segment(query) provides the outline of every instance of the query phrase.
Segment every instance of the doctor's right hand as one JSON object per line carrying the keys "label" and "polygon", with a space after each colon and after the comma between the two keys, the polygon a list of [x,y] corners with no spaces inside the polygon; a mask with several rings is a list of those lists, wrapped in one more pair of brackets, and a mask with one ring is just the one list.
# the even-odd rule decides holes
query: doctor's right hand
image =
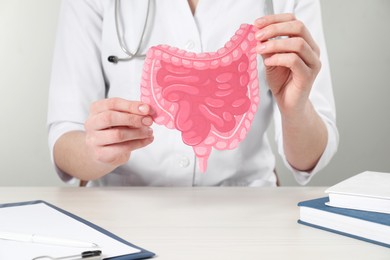
{"label": "doctor's right hand", "polygon": [[151,114],[152,110],[150,106],[138,101],[130,101],[118,98],[108,98],[110,99],[99,100],[91,105],[89,116],[85,123],[86,137],[86,144],[89,151],[93,158],[98,162],[116,167],[126,163],[129,159],[132,151],[149,145],[154,140],[153,132],[150,126],[153,122]]}

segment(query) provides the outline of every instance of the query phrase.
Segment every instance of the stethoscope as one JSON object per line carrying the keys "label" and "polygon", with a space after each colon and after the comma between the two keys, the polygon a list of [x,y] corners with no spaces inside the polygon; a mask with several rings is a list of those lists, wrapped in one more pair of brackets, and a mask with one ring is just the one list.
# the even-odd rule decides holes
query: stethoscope
{"label": "stethoscope", "polygon": [[[139,51],[144,39],[145,34],[150,13],[150,6],[151,0],[148,0],[144,23],[141,36],[137,47],[133,53],[127,48],[125,42],[124,44],[123,36],[119,29],[120,25],[119,17],[120,5],[119,0],[115,0],[115,25],[117,37],[120,46],[122,50],[127,57],[118,58],[120,57],[113,55],[108,56],[108,61],[115,64],[119,62],[129,61],[135,58],[145,58],[147,54],[140,54]],[[273,4],[273,0],[265,0],[264,10],[266,14],[274,14]]]}
{"label": "stethoscope", "polygon": [[120,25],[119,18],[119,12],[120,6],[119,8],[120,3],[118,2],[121,0],[115,0],[115,22],[116,32],[119,44],[122,50],[127,56],[128,57],[124,57],[120,58],[118,56],[112,55],[108,57],[108,61],[115,64],[119,62],[125,61],[129,61],[135,58],[143,58],[147,55],[145,54],[141,54],[139,53],[141,44],[144,40],[144,37],[147,26],[148,21],[150,12],[150,4],[151,0],[148,0],[145,17],[142,33],[137,47],[136,48],[134,52],[132,52],[127,48],[125,42],[124,44],[123,36],[119,29]]}

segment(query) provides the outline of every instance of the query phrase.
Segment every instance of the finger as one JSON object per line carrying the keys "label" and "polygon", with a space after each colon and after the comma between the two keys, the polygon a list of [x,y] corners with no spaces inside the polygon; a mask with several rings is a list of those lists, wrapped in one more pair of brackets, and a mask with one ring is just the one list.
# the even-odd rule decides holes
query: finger
{"label": "finger", "polygon": [[315,78],[316,74],[308,67],[306,65],[298,55],[294,53],[281,53],[283,54],[278,53],[270,56],[264,60],[264,64],[268,67],[277,67],[279,66],[289,68],[293,74],[294,80],[298,81],[301,83],[306,83],[302,85],[307,85],[307,81]]}
{"label": "finger", "polygon": [[[305,40],[318,56],[320,55],[320,50],[318,46],[312,37],[306,26],[299,20],[295,20],[294,15],[294,20],[282,19],[272,19],[272,21],[276,21],[278,22],[268,24],[264,27],[258,31],[257,31],[255,35],[257,40],[261,41],[261,42],[278,37],[286,36],[291,37],[301,37]],[[289,14],[284,14],[287,15]]]}
{"label": "finger", "polygon": [[96,156],[96,160],[107,164],[116,165],[120,165],[126,163],[129,159],[131,152],[135,150],[146,146],[152,143],[154,139],[154,136],[148,138],[137,140],[130,141],[122,143],[115,144],[113,145],[103,146],[95,150]]}
{"label": "finger", "polygon": [[124,112],[141,115],[151,115],[152,111],[151,107],[148,105],[139,101],[131,101],[119,98],[110,98],[108,99],[100,100],[92,104],[90,109],[91,113],[95,114],[103,112],[109,110]]}
{"label": "finger", "polygon": [[305,63],[309,67],[316,69],[319,65],[320,61],[317,55],[306,42],[301,38],[296,37],[292,38],[282,39],[277,39],[270,41],[258,43],[256,49],[258,53],[262,55],[280,53],[288,53],[292,52],[297,54]]}
{"label": "finger", "polygon": [[277,14],[267,15],[259,18],[255,20],[254,25],[256,27],[259,29],[261,29],[271,24],[277,23],[281,23],[291,21],[296,20],[296,18],[294,14],[290,13],[283,13],[281,14]]}
{"label": "finger", "polygon": [[153,131],[150,127],[145,127],[133,129],[126,127],[117,127],[113,128],[94,132],[94,134],[87,137],[87,141],[89,145],[94,146],[104,146],[131,141],[149,138],[149,137],[153,136]]}
{"label": "finger", "polygon": [[98,130],[107,129],[112,127],[123,126],[137,128],[144,126],[148,126],[152,125],[153,121],[150,116],[144,116],[128,113],[113,111],[104,111],[98,114],[92,115],[90,119],[88,119],[85,125],[86,129],[94,130]]}
{"label": "finger", "polygon": [[272,55],[267,58],[264,60],[264,64],[269,67],[271,66],[274,67],[280,66],[288,68],[292,70],[293,72],[298,70],[302,70],[306,71],[308,68],[306,65],[298,55],[294,53],[278,53],[273,55]]}

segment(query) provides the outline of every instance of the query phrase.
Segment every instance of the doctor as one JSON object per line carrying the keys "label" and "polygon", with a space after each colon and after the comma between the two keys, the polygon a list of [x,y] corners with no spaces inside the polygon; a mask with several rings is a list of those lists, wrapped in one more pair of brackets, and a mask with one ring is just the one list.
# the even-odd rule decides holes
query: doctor
{"label": "doctor", "polygon": [[[337,150],[338,134],[335,122],[335,106],[322,27],[319,2],[312,0],[261,1],[257,0],[176,0],[162,1],[129,0],[125,1],[99,0],[63,0],[53,63],[48,112],[49,146],[56,169],[61,179],[68,182],[76,179],[88,180],[90,186],[103,185],[137,186],[142,185],[169,186],[215,186],[219,185],[264,186],[276,186],[277,180],[274,172],[275,162],[266,131],[273,118],[278,152],[299,183],[306,184],[312,176],[326,165]],[[152,123],[152,108],[140,102],[140,82],[144,53],[153,45],[166,44],[194,52],[214,52],[226,43],[242,23],[252,23],[260,30],[256,33],[260,87],[260,104],[248,135],[236,149],[223,151],[213,150],[210,156],[206,173],[201,173],[197,167],[196,158],[191,147],[184,144],[179,131],[174,131]]]}

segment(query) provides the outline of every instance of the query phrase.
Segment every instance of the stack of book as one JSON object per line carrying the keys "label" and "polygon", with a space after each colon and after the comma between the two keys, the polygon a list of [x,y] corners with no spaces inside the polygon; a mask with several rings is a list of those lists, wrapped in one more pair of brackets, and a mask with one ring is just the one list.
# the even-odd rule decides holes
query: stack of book
{"label": "stack of book", "polygon": [[327,197],[303,201],[298,204],[300,211],[300,217],[298,223],[325,230],[373,243],[390,248],[390,173],[372,172],[367,171],[356,175],[337,184],[331,187],[326,190]]}

